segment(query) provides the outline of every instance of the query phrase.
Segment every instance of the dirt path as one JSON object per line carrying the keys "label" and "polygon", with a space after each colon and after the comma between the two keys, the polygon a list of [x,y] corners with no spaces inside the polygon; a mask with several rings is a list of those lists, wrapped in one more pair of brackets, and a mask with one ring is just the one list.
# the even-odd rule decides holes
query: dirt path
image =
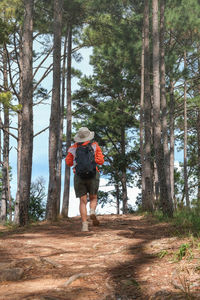
{"label": "dirt path", "polygon": [[157,224],[140,216],[129,215],[123,216],[110,215],[99,217],[101,223],[99,227],[91,227],[91,231],[87,233],[80,232],[80,218],[76,217],[68,220],[62,220],[55,224],[51,225],[44,223],[32,226],[25,230],[19,230],[6,232],[0,227],[0,270],[5,269],[21,270],[20,280],[0,282],[0,300],[19,300],[23,299],[36,300],[110,300],[150,299],[200,299],[200,247],[190,245],[184,257],[179,261],[174,259],[177,252],[184,243],[189,242],[182,238],[178,238],[173,227],[167,224]]}

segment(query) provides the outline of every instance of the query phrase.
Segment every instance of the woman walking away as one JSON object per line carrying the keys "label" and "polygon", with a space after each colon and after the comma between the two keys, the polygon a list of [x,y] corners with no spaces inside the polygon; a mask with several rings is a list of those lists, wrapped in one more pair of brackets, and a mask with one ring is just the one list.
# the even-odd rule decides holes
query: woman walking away
{"label": "woman walking away", "polygon": [[68,153],[65,159],[67,165],[71,167],[73,166],[74,178],[74,186],[76,197],[80,199],[80,212],[82,223],[82,231],[88,231],[87,212],[87,196],[89,193],[90,207],[90,218],[93,222],[94,227],[99,225],[99,220],[97,219],[95,211],[97,206],[97,194],[99,187],[100,174],[97,165],[102,165],[104,162],[104,157],[100,148],[97,142],[93,141],[94,137],[94,132],[90,131],[87,127],[81,127],[76,134],[74,138],[75,143],[68,149]]}

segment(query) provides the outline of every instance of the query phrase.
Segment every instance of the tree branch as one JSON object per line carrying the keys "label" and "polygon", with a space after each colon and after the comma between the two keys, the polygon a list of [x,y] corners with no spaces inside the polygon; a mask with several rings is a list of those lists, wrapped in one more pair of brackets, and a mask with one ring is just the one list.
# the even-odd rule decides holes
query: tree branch
{"label": "tree branch", "polygon": [[33,137],[35,137],[47,130],[49,127],[50,126],[47,127],[44,129],[35,134]]}

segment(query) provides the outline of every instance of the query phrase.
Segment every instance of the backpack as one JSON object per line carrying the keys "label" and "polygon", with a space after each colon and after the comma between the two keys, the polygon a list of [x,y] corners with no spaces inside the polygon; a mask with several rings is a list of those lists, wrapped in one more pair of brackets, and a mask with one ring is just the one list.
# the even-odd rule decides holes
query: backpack
{"label": "backpack", "polygon": [[82,144],[77,146],[75,159],[76,163],[75,169],[77,175],[84,179],[88,179],[94,177],[96,174],[96,168],[95,155],[94,150],[90,142],[86,145],[82,145]]}

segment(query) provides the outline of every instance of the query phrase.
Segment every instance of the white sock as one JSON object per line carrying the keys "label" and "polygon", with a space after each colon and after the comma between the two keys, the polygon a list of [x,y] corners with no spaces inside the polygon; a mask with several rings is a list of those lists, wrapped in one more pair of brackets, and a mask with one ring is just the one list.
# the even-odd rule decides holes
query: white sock
{"label": "white sock", "polygon": [[82,231],[88,231],[88,222],[86,221],[84,222],[82,222]]}

